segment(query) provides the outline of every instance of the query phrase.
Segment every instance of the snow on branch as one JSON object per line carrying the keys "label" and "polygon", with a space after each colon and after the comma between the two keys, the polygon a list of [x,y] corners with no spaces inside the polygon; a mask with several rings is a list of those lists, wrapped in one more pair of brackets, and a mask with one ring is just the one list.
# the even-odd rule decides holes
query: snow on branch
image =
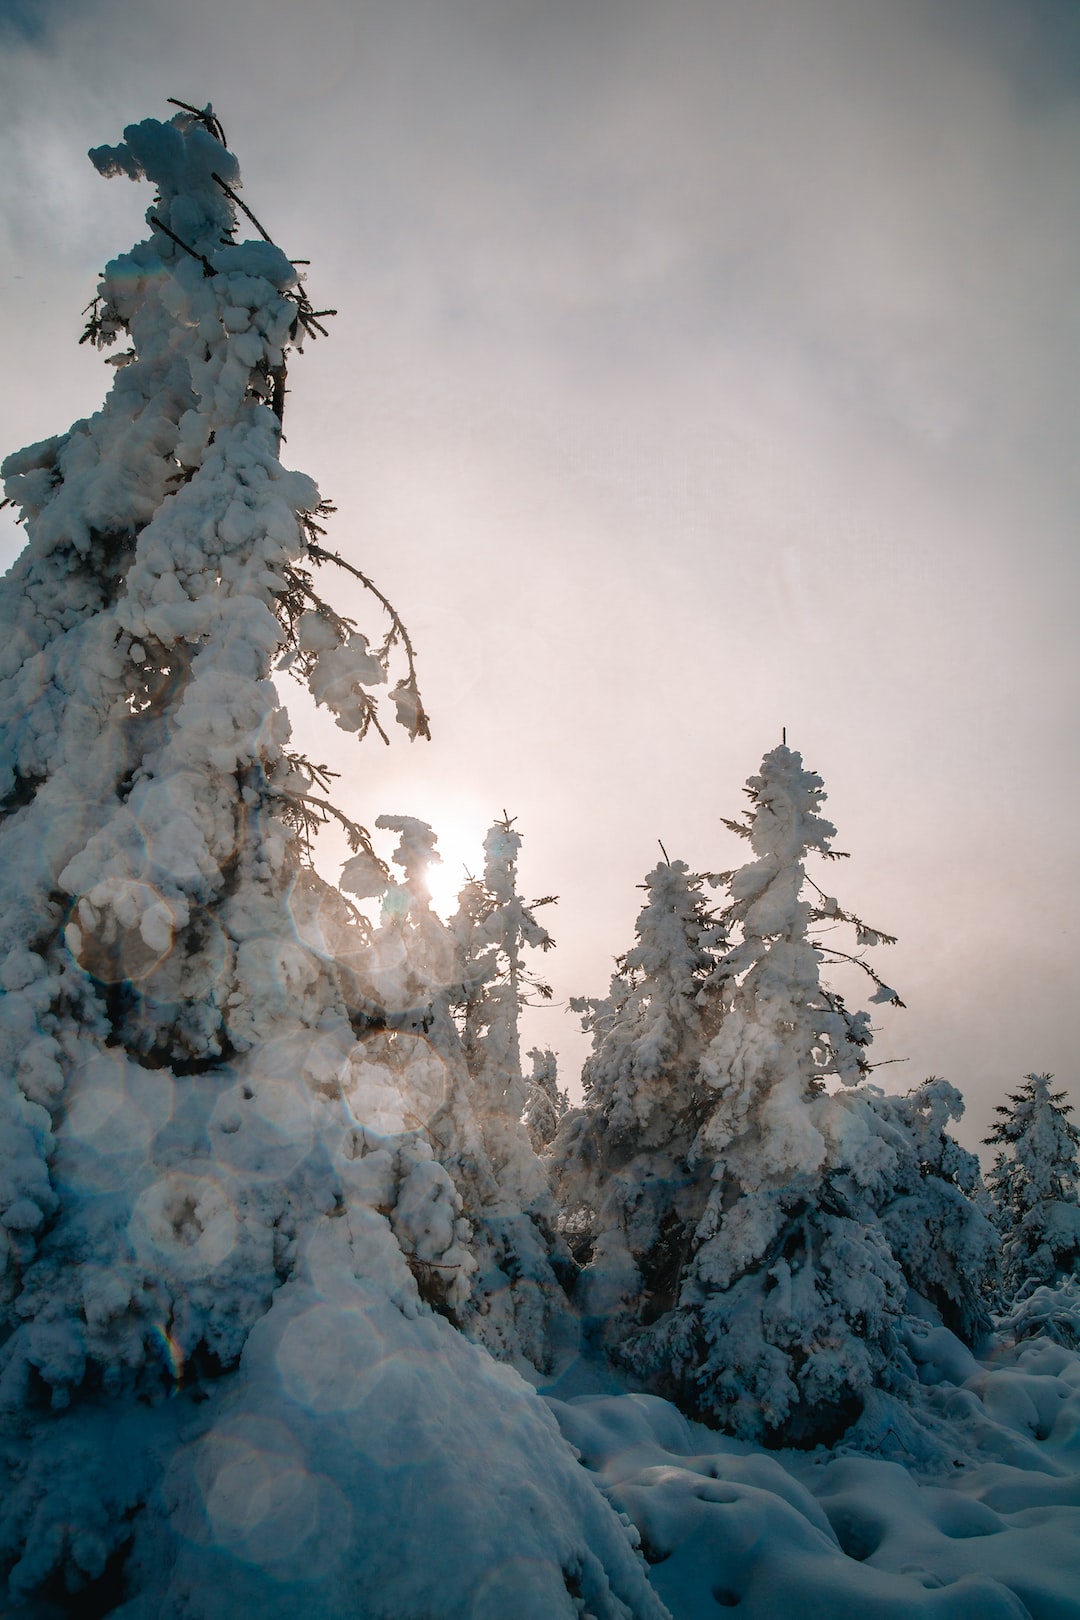
{"label": "snow on branch", "polygon": [[[418,736],[430,740],[430,724],[420,696],[416,672],[414,647],[404,622],[389,600],[366,574],[335,552],[327,551],[311,538],[312,533],[325,533],[309,514],[302,514],[302,521],[308,533],[308,555],[317,565],[329,562],[351,574],[378,600],[390,619],[390,628],[375,656],[383,663],[395,645],[400,644],[407,659],[407,674],[390,692],[391,701],[396,705],[398,721],[413,739]],[[334,510],[325,504],[317,510],[321,512]]]}

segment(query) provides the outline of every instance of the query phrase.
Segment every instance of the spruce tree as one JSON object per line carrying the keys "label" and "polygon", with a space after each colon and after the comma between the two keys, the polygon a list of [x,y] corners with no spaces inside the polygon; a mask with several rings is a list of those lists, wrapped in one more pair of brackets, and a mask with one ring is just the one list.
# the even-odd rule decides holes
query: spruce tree
{"label": "spruce tree", "polygon": [[524,961],[526,947],[550,948],[552,940],[516,891],[516,862],[522,840],[506,818],[489,829],[483,878],[466,883],[454,918],[444,924],[433,909],[426,874],[440,860],[431,826],[413,817],[380,815],[374,825],[399,835],[390,863],[402,871],[402,881],[391,881],[364,850],[345,865],[341,883],[359,897],[380,896],[381,916],[364,947],[350,953],[356,992],[353,1022],[359,1037],[356,1087],[348,1099],[357,1117],[376,1122],[378,1130],[399,1132],[394,1162],[396,1192],[390,1217],[424,1298],[499,1357],[549,1370],[573,1335],[564,1291],[555,1274],[562,1257],[549,1186],[523,1118],[529,1088],[521,1072],[519,1012],[528,990],[537,983]]}
{"label": "spruce tree", "polygon": [[[550,999],[550,988],[528,970],[524,955],[526,949],[550,950],[554,943],[548,931],[537,921],[534,911],[555,901],[551,895],[527,904],[517,891],[517,865],[522,839],[508,816],[490,826],[484,841],[485,860],[483,878],[466,883],[450,928],[459,948],[461,985],[458,1008],[465,1054],[492,1126],[501,1118],[519,1125],[528,1095],[522,1069],[519,1029],[520,1010],[531,990]],[[512,1129],[514,1144],[520,1144],[521,1132]]]}
{"label": "spruce tree", "polygon": [[885,1096],[868,1086],[840,1094],[835,1100],[862,1119],[852,1121],[851,1130],[866,1130],[865,1140],[850,1154],[849,1189],[859,1184],[869,1202],[868,1218],[877,1220],[913,1294],[967,1345],[975,1345],[990,1325],[986,1302],[997,1278],[999,1244],[996,1233],[981,1204],[986,1198],[977,1157],[959,1144],[948,1131],[952,1120],[962,1118],[965,1102],[956,1087],[933,1075],[905,1096]]}
{"label": "spruce tree", "polygon": [[786,744],[768,753],[747,786],[752,806],[743,821],[727,824],[749,840],[755,859],[723,877],[730,898],[720,915],[733,940],[713,974],[720,1023],[697,1068],[704,1119],[689,1159],[709,1192],[692,1238],[677,1302],[659,1321],[632,1334],[621,1354],[632,1368],[691,1412],[745,1437],[805,1445],[837,1435],[858,1416],[866,1391],[898,1384],[899,1320],[906,1290],[903,1275],[878,1222],[866,1220],[866,1199],[844,1193],[853,1158],[847,1120],[824,1083],[854,1086],[868,1072],[869,1016],[847,1010],[843,997],[820,981],[821,960],[855,960],[872,976],[876,1001],[900,1001],[863,958],[810,931],[849,922],[861,947],[889,939],[848,914],[805,871],[809,853],[833,859],[834,828],[819,814],[823,783]]}
{"label": "spruce tree", "polygon": [[[487,1252],[477,1286],[482,1300],[466,1329],[501,1354],[523,1355],[548,1370],[573,1338],[565,1294],[555,1275],[564,1267],[563,1247],[555,1232],[555,1212],[548,1177],[537,1156],[526,1118],[530,1102],[530,1083],[522,1072],[519,1022],[521,1009],[533,992],[548,1000],[551,989],[528,968],[526,950],[550,950],[554,942],[534,911],[555,901],[553,895],[527,903],[518,892],[518,862],[522,839],[506,814],[488,829],[484,842],[485,861],[482,878],[467,881],[448,929],[456,948],[455,986],[450,995],[458,1025],[471,1102],[491,1176],[478,1190],[473,1222]],[[466,1181],[475,1175],[476,1153],[456,1150],[448,1137],[445,1147]]]}
{"label": "spruce tree", "polygon": [[[427,1082],[446,1067],[422,1025],[407,1029],[416,1056],[378,1077],[368,1037],[391,1029],[359,991],[367,946],[345,900],[303,870],[312,831],[329,814],[344,820],[354,844],[353,889],[389,886],[365,831],[325,799],[328,776],[294,752],[270,672],[288,662],[348,733],[382,728],[375,694],[405,665],[388,696],[410,734],[427,730],[406,636],[395,615],[381,643],[368,640],[316,592],[325,510],[313,481],[280,463],[286,351],[323,327],[295,268],[240,200],[238,167],[211,109],[182,108],[169,124],[146,120],[91,156],[99,172],[155,184],[148,237],[107,265],[86,335],[98,344],[127,337],[102,411],[6,461],[6,490],[27,525],[27,546],[0,591],[0,986],[0,1261],[0,1440],[8,1484],[0,1527],[5,1612],[316,1615],[470,1613],[496,1544],[522,1553],[503,1595],[571,1617],[570,1587],[587,1590],[597,1615],[659,1613],[618,1522],[566,1451],[540,1403],[423,1301],[415,1272],[447,1262],[458,1281],[445,1308],[466,1312],[478,1272],[456,1185],[426,1134],[440,1105]],[[425,1484],[402,1512],[402,1470],[420,1460]],[[456,1100],[459,1144],[468,1124],[468,1094]]]}
{"label": "spruce tree", "polygon": [[[284,1272],[296,1221],[294,1163],[242,1204],[229,1191],[230,1175],[275,1134],[275,1110],[310,1112],[308,1086],[325,1087],[353,1043],[333,965],[299,941],[289,903],[312,829],[327,812],[316,770],[289,748],[290,726],[269,675],[276,660],[294,654],[315,688],[332,660],[337,684],[321,693],[346,729],[362,731],[376,712],[372,689],[386,683],[388,660],[323,603],[311,583],[324,507],[313,481],[280,463],[286,350],[322,327],[291,261],[269,240],[237,242],[239,169],[210,110],[129,127],[122,145],[90,154],[99,172],[155,183],[149,238],[107,265],[87,332],[100,345],[127,338],[104,409],[62,435],[7,458],[6,488],[28,529],[28,544],[5,582],[3,664],[6,1059],[19,1084],[13,1105],[32,1154],[15,1148],[19,1177],[29,1176],[13,1278],[19,1328],[4,1350],[6,1380],[42,1379],[58,1400],[97,1361],[133,1380],[155,1376],[149,1326],[165,1317],[185,1364],[204,1352],[229,1365]],[[67,1173],[89,1185],[115,1150],[99,1130],[114,1112],[142,1169],[129,1187],[136,1252],[106,1260],[110,1306],[93,1298],[96,1275],[67,1263],[89,1239],[82,1205],[66,1212],[56,1190]],[[225,1267],[237,1296],[227,1312],[192,1303],[191,1258],[220,1239],[220,1219],[230,1231]],[[323,1173],[314,1200],[333,1204],[333,1178]],[[347,823],[357,848],[368,841],[363,828]]]}
{"label": "spruce tree", "polygon": [[568,1093],[558,1087],[558,1065],[555,1053],[549,1048],[533,1048],[526,1054],[532,1062],[531,1072],[526,1078],[527,1095],[522,1117],[535,1152],[540,1155],[549,1147],[556,1134],[561,1120],[569,1110]]}
{"label": "spruce tree", "polygon": [[703,1182],[687,1163],[706,1104],[697,1068],[715,1022],[717,999],[710,992],[722,932],[703,894],[703,879],[680,860],[664,860],[645,877],[646,902],[636,921],[636,945],[617,962],[608,998],[573,1001],[594,1041],[583,1071],[584,1105],[564,1118],[553,1151],[566,1235],[582,1269],[576,1296],[593,1334],[615,1351],[635,1325],[653,1320],[674,1302],[691,1234],[703,1209]]}
{"label": "spruce tree", "polygon": [[1001,1117],[985,1140],[1000,1150],[986,1181],[993,1197],[1002,1244],[1002,1285],[1007,1300],[1022,1299],[1040,1285],[1054,1285],[1071,1276],[1080,1275],[1080,1161],[1080,1131],[1068,1117],[1072,1110],[1064,1091],[1051,1092],[1052,1074],[1032,1074],[996,1111]]}

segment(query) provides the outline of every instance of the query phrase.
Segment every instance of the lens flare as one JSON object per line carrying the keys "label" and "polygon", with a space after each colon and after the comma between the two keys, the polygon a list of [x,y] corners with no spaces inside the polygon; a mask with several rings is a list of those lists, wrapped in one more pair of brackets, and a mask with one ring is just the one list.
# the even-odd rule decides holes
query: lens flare
{"label": "lens flare", "polygon": [[185,1357],[181,1347],[166,1327],[155,1323],[150,1332],[151,1341],[160,1355],[171,1382],[170,1397],[179,1391],[182,1382]]}

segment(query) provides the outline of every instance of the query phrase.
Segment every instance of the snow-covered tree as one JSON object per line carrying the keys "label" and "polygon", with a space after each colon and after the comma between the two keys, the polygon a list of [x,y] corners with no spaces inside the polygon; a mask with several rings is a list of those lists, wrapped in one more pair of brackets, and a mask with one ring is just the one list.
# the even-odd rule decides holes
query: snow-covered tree
{"label": "snow-covered tree", "polygon": [[860,1189],[869,1202],[868,1219],[877,1219],[916,1300],[909,1302],[924,1316],[920,1301],[966,1344],[974,1345],[990,1325],[985,1300],[996,1279],[999,1247],[996,1232],[981,1205],[985,1198],[978,1159],[949,1135],[949,1123],[963,1116],[964,1101],[956,1088],[940,1077],[931,1077],[905,1096],[886,1096],[867,1086],[838,1094],[835,1100],[851,1114],[849,1149],[848,1190]]}
{"label": "snow-covered tree", "polygon": [[1029,1074],[1021,1088],[995,1110],[1001,1116],[985,1141],[1001,1149],[986,1180],[994,1201],[1002,1243],[1002,1278],[1004,1291],[1008,1299],[1022,1298],[1039,1286],[1057,1284],[1067,1277],[1080,1275],[1080,1131],[1068,1117],[1072,1110],[1064,1091],[1050,1091],[1051,1074]]}
{"label": "snow-covered tree", "polygon": [[[525,946],[550,947],[551,939],[516,893],[516,858],[521,839],[505,820],[488,832],[484,878],[467,882],[455,917],[446,925],[433,910],[427,874],[440,859],[431,827],[413,817],[382,815],[374,825],[400,837],[390,861],[404,873],[402,882],[392,881],[366,850],[345,864],[341,884],[360,898],[381,897],[381,919],[361,950],[349,953],[354,987],[353,1021],[363,1050],[364,1108],[356,1111],[409,1132],[398,1148],[397,1174],[408,1171],[412,1193],[398,1195],[392,1218],[425,1298],[498,1356],[548,1369],[572,1335],[565,1294],[552,1266],[562,1255],[549,1186],[522,1116],[529,1086],[521,1074],[518,1012],[527,988],[535,982],[523,963]],[[418,1150],[425,1158],[417,1180],[408,1157]],[[433,1199],[438,1214],[425,1213]]]}
{"label": "snow-covered tree", "polygon": [[702,893],[703,879],[678,860],[664,860],[644,879],[647,899],[636,921],[637,944],[617,962],[608,998],[575,1000],[594,1045],[583,1071],[584,1106],[565,1117],[553,1150],[567,1237],[583,1269],[576,1294],[592,1329],[613,1349],[634,1324],[651,1320],[675,1302],[680,1274],[705,1196],[701,1178],[687,1162],[706,1108],[698,1068],[719,1008],[710,986],[722,934]]}
{"label": "snow-covered tree", "polygon": [[517,892],[517,865],[522,839],[508,816],[490,826],[484,841],[485,862],[482,880],[470,880],[461,892],[459,907],[449,926],[459,949],[461,986],[459,1005],[463,1041],[469,1065],[493,1119],[503,1116],[519,1122],[527,1101],[527,1089],[522,1072],[519,1029],[520,1010],[531,990],[548,999],[551,990],[528,971],[524,955],[526,949],[550,950],[555,942],[535,917],[536,909],[555,902],[551,895],[527,904]]}
{"label": "snow-covered tree", "polygon": [[555,1053],[550,1049],[533,1048],[526,1054],[532,1062],[531,1072],[526,1078],[527,1095],[522,1118],[536,1154],[543,1153],[554,1139],[560,1122],[569,1109],[568,1093],[558,1087],[558,1063]]}
{"label": "snow-covered tree", "polygon": [[[279,461],[286,350],[320,325],[294,266],[239,200],[239,171],[212,111],[183,108],[169,124],[146,120],[91,156],[100,172],[155,184],[149,237],[107,265],[87,333],[97,343],[127,336],[104,409],[64,434],[7,459],[3,476],[27,526],[27,546],[0,593],[0,986],[0,1313],[0,1434],[7,1481],[0,1532],[6,1607],[21,1613],[113,1612],[316,1616],[470,1614],[496,1547],[512,1547],[552,1615],[576,1614],[575,1589],[603,1616],[659,1613],[619,1524],[565,1450],[539,1401],[421,1301],[414,1272],[421,1263],[456,1267],[455,1310],[471,1299],[469,1238],[456,1185],[428,1137],[445,1068],[416,1031],[414,1060],[381,1074],[363,1037],[374,1028],[370,1008],[355,1001],[361,949],[337,959],[327,935],[348,930],[348,904],[301,870],[306,839],[332,807],[319,793],[327,778],[294,753],[270,671],[287,661],[350,733],[380,726],[374,695],[400,653],[407,667],[389,696],[408,732],[427,727],[400,621],[376,647],[317,595],[312,568],[325,560],[317,487]],[[370,883],[379,866],[363,829],[345,818]],[[402,1471],[421,1461],[424,1484],[402,1511]],[[526,1588],[523,1574],[501,1594],[511,1606]],[[237,241],[242,213],[261,239]]]}
{"label": "snow-covered tree", "polygon": [[[332,967],[298,942],[289,906],[304,834],[323,811],[305,763],[289,751],[289,724],[268,674],[277,657],[307,647],[311,681],[337,659],[339,688],[321,695],[353,730],[387,668],[341,620],[327,616],[309,581],[311,519],[322,507],[315,484],[279,462],[285,350],[317,322],[294,266],[271,241],[236,242],[238,168],[211,113],[181,112],[172,123],[132,126],[121,145],[91,154],[99,171],[155,182],[150,237],[106,267],[89,329],[99,344],[128,336],[104,410],[59,437],[7,458],[6,488],[28,527],[28,544],[5,583],[3,652],[5,933],[4,1030],[28,1152],[17,1149],[18,1176],[34,1180],[16,1202],[18,1331],[4,1348],[5,1378],[24,1382],[32,1371],[58,1398],[100,1360],[111,1378],[140,1379],[152,1355],[147,1329],[164,1318],[185,1361],[203,1349],[228,1364],[288,1263],[295,1193],[288,1174],[239,1207],[210,1161],[216,1136],[229,1137],[229,1161],[270,1128],[262,1105],[307,1108],[296,1088],[312,1065],[320,1083],[351,1044]],[[152,1140],[163,1143],[157,1172],[132,1188],[143,1234],[125,1261],[77,1272],[70,1260],[88,1240],[85,1204],[58,1197],[66,1174],[80,1186],[106,1148],[143,1157]],[[223,1220],[235,1299],[226,1312],[195,1305],[184,1258]],[[331,1014],[338,1023],[320,1044],[309,1037]],[[98,1138],[111,1114],[119,1116],[112,1146]],[[162,1253],[147,1294],[148,1253]],[[311,1053],[283,1060],[299,1036]],[[328,1179],[313,1197],[334,1202]],[[34,1261],[40,1231],[48,1253]]]}
{"label": "snow-covered tree", "polygon": [[633,1150],[669,1144],[676,1137],[692,1141],[701,1104],[696,1065],[710,1029],[709,986],[723,934],[702,894],[703,878],[690,872],[684,862],[664,860],[645,877],[646,901],[635,924],[637,943],[618,962],[612,998],[605,1002],[575,1002],[595,1040],[583,1073],[586,1095],[608,1151],[617,1156],[628,1142]]}
{"label": "snow-covered tree", "polygon": [[897,1382],[898,1325],[907,1285],[880,1225],[866,1219],[865,1201],[844,1196],[843,1179],[854,1169],[843,1115],[825,1086],[828,1079],[853,1087],[868,1071],[869,1016],[848,1010],[841,995],[821,983],[821,960],[858,960],[876,983],[874,1001],[899,1001],[867,963],[810,930],[850,922],[862,947],[888,938],[845,913],[805,872],[809,853],[832,858],[835,829],[819,814],[824,784],[785,743],[768,754],[747,787],[753,806],[742,823],[727,823],[749,840],[755,859],[724,876],[730,901],[720,915],[733,940],[714,972],[720,1023],[697,1068],[704,1117],[692,1157],[711,1190],[690,1246],[678,1300],[670,1312],[632,1336],[621,1353],[631,1366],[694,1413],[744,1436],[805,1445],[841,1431],[858,1415],[865,1391]]}
{"label": "snow-covered tree", "polygon": [[394,881],[388,869],[365,850],[346,862],[341,875],[341,887],[359,899],[379,898],[380,921],[369,937],[364,974],[366,981],[366,1021],[380,1028],[405,1029],[427,1033],[437,1024],[434,1044],[447,1047],[448,993],[454,977],[454,942],[448,930],[433,909],[427,879],[430,868],[442,860],[436,848],[437,837],[429,825],[415,817],[383,814],[376,818],[375,827],[399,836],[390,862],[401,870],[401,880]]}
{"label": "snow-covered tree", "polygon": [[[553,1220],[547,1183],[519,1114],[513,1112],[524,1086],[518,1070],[517,1008],[521,977],[521,925],[536,931],[536,944],[548,939],[512,891],[505,906],[485,882],[470,882],[450,926],[432,908],[427,872],[440,860],[431,826],[413,817],[380,815],[374,824],[399,836],[390,861],[403,872],[402,882],[389,881],[364,850],[344,866],[341,884],[359,896],[380,895],[381,919],[354,965],[361,1013],[359,1031],[368,1083],[389,1087],[390,1112],[411,1134],[408,1149],[432,1158],[416,1183],[417,1211],[399,1233],[424,1297],[500,1357],[548,1366],[553,1319],[565,1315],[566,1301],[548,1261]],[[398,1195],[392,1219],[399,1224],[415,1199]],[[424,1184],[440,1208],[429,1224]],[[498,859],[494,876],[506,882],[505,861]],[[414,1227],[426,1238],[419,1247],[412,1239]]]}
{"label": "snow-covered tree", "polygon": [[[527,966],[526,950],[550,950],[554,941],[535,916],[535,910],[554,901],[550,896],[528,904],[518,892],[517,865],[522,839],[506,815],[486,833],[484,875],[466,883],[448,928],[456,947],[456,985],[450,996],[459,1026],[470,1099],[492,1175],[482,1184],[476,1183],[474,1222],[497,1269],[488,1275],[483,1312],[468,1328],[498,1351],[509,1329],[504,1313],[511,1306],[526,1356],[546,1366],[567,1342],[566,1298],[551,1262],[561,1269],[562,1246],[555,1233],[555,1212],[547,1175],[539,1161],[525,1118],[531,1098],[530,1082],[522,1073],[519,1022],[521,1009],[533,991],[546,1000],[551,991]],[[446,1146],[463,1181],[475,1180],[476,1152],[455,1149],[448,1138]]]}

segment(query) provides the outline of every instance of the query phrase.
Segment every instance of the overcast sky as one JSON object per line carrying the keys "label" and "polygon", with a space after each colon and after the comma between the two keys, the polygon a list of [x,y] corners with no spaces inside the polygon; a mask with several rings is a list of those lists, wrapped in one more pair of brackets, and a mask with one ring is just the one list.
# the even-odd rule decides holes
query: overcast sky
{"label": "overcast sky", "polygon": [[[111,372],[76,341],[100,265],[142,234],[149,189],[98,178],[83,154],[144,116],[168,117],[167,96],[214,105],[245,171],[245,198],[289,255],[309,257],[312,299],[340,310],[330,333],[291,367],[285,461],[312,474],[339,509],[329,539],[390,594],[414,633],[434,742],[357,745],[287,695],[302,742],[343,773],[339,798],[359,820],[406,812],[432,821],[457,871],[505,806],[524,833],[523,888],[562,896],[548,920],[560,948],[543,963],[558,995],[604,992],[613,956],[630,946],[642,878],[664,847],[699,868],[728,868],[745,855],[719,819],[741,809],[743,782],[782,733],[824,777],[846,862],[828,877],[841,902],[901,939],[873,960],[909,1006],[879,1015],[880,1082],[902,1090],[937,1071],[966,1092],[972,1146],[1002,1094],[1031,1069],[1051,1069],[1077,1097],[1075,1021],[1077,934],[1077,410],[1080,381],[1080,8],[1066,0],[719,0],[659,5],[626,0],[184,0],[0,0],[0,247],[6,311],[0,450],[59,432],[100,403]],[[571,1084],[583,1050],[574,1015],[556,1010],[531,1020],[528,1035],[560,1050]],[[20,534],[2,515],[5,563]]]}

